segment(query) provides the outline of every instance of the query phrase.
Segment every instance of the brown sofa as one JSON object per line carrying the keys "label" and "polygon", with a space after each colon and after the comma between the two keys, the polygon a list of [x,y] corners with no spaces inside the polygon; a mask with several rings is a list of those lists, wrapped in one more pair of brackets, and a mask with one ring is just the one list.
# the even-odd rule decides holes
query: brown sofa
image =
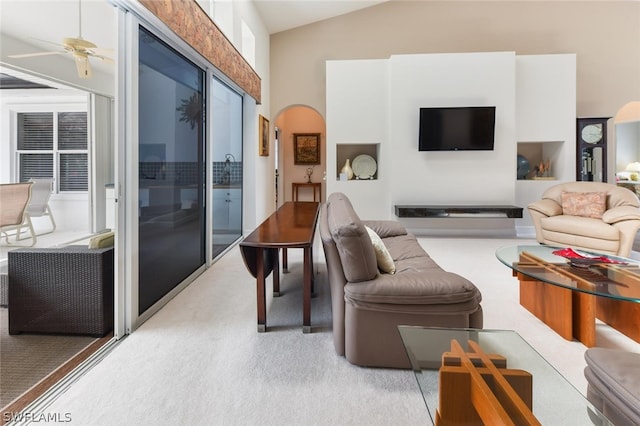
{"label": "brown sofa", "polygon": [[[376,367],[411,368],[397,329],[397,325],[411,325],[443,327],[483,328],[483,319],[480,291],[468,280],[456,274],[445,271],[434,262],[419,244],[414,236],[409,234],[400,223],[393,221],[361,221],[346,196],[341,193],[332,193],[322,207],[319,226],[326,260],[332,301],[333,331],[335,351],[353,364]],[[380,273],[374,247],[365,226],[372,228],[382,240],[392,259],[396,270],[394,274]]]}
{"label": "brown sofa", "polygon": [[[567,182],[550,187],[542,194],[542,199],[527,205],[535,228],[536,238],[539,243],[557,246],[567,246],[627,257],[631,252],[635,237],[640,225],[640,202],[633,192],[625,188],[602,182]],[[605,201],[601,217],[585,217],[594,213],[595,203],[586,198],[599,193],[605,193]],[[567,198],[563,205],[563,196],[572,195],[582,198],[582,207],[576,203],[572,205]],[[572,212],[567,213],[566,207],[571,207]]]}

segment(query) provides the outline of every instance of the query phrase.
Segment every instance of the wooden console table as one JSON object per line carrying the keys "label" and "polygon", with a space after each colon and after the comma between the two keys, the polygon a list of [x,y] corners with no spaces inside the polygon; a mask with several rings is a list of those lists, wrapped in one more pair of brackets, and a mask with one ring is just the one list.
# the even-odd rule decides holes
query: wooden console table
{"label": "wooden console table", "polygon": [[[308,187],[312,188],[313,194],[313,201],[322,202],[322,195],[321,182],[314,182],[302,183],[292,182],[292,200],[295,202],[299,200],[298,192],[301,187]],[[315,197],[317,193],[317,198]]]}
{"label": "wooden console table", "polygon": [[240,247],[245,265],[252,275],[256,278],[257,296],[257,312],[258,332],[266,332],[266,302],[265,279],[273,271],[274,296],[279,296],[279,264],[278,255],[279,249],[283,249],[283,269],[287,269],[287,259],[286,252],[288,248],[300,248],[304,249],[303,260],[303,333],[311,333],[311,296],[313,284],[313,257],[312,248],[319,211],[320,203],[316,202],[287,202],[269,217],[240,243]]}

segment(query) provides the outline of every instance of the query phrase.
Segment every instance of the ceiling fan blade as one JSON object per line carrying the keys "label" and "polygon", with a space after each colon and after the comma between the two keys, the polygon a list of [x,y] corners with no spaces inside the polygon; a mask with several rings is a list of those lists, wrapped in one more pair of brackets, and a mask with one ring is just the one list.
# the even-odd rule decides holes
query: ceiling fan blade
{"label": "ceiling fan blade", "polygon": [[113,64],[114,63],[115,63],[114,59],[105,56],[93,54],[89,54],[89,56],[99,59],[107,63]]}
{"label": "ceiling fan blade", "polygon": [[111,48],[107,48],[95,47],[96,48],[86,49],[89,51],[93,54],[97,56],[104,56],[102,55],[113,56],[115,53],[115,49]]}
{"label": "ceiling fan blade", "polygon": [[15,58],[20,58],[33,57],[51,55],[64,54],[68,53],[65,51],[53,51],[49,52],[41,52],[24,54],[8,55],[8,57]]}
{"label": "ceiling fan blade", "polygon": [[87,79],[92,77],[92,70],[91,66],[89,62],[88,56],[84,55],[74,55],[76,65],[79,78],[83,79]]}
{"label": "ceiling fan blade", "polygon": [[59,43],[33,37],[30,37],[31,39],[46,43],[54,45],[60,47],[64,48],[64,45]]}

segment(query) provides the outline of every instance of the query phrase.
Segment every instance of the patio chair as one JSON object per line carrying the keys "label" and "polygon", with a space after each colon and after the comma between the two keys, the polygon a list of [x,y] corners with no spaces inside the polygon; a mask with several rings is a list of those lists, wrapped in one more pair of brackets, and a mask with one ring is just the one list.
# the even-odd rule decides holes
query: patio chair
{"label": "patio chair", "polygon": [[31,195],[32,182],[24,183],[0,184],[0,242],[3,236],[9,245],[9,231],[15,231],[16,240],[18,240],[23,227],[27,227],[32,239],[31,247],[36,244],[36,236],[27,209]]}
{"label": "patio chair", "polygon": [[30,218],[41,217],[48,217],[52,225],[52,229],[46,232],[37,233],[40,235],[51,233],[56,230],[56,223],[49,205],[49,201],[52,191],[53,183],[53,179],[37,179],[33,178],[28,181],[33,183],[30,200],[27,209]]}

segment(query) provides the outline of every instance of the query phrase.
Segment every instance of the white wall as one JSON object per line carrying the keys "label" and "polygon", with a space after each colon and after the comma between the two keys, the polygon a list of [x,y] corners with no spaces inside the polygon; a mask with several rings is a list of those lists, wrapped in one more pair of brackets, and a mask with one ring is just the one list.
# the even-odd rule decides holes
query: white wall
{"label": "white wall", "polygon": [[[233,29],[226,29],[225,34],[239,51],[243,53],[242,42],[242,26],[243,22],[249,27],[255,38],[255,69],[261,80],[261,103],[257,104],[254,99],[244,95],[243,157],[244,161],[243,216],[243,227],[245,234],[252,230],[275,210],[275,157],[272,152],[269,156],[263,157],[258,155],[258,115],[262,115],[270,120],[270,146],[273,146],[274,133],[270,110],[270,36],[259,15],[253,2],[238,2],[232,1]],[[216,2],[215,8],[225,3]]]}
{"label": "white wall", "polygon": [[[408,55],[391,57],[390,96],[390,130],[393,153],[390,158],[392,166],[392,181],[390,187],[392,204],[452,204],[456,205],[489,204],[513,204],[515,193],[515,144],[515,54],[511,52],[493,53]],[[496,106],[495,141],[494,150],[490,151],[418,152],[419,107],[439,107],[440,106]]]}
{"label": "white wall", "polygon": [[[569,180],[575,171],[575,55],[541,55],[519,61],[514,52],[490,52],[486,53],[395,55],[388,60],[327,61],[327,193],[338,191],[346,193],[363,219],[395,219],[394,204],[466,205],[517,205],[526,209],[531,193],[516,194],[516,157],[519,137],[526,141],[561,141],[563,145],[554,161],[562,171],[561,178]],[[419,108],[434,106],[496,106],[495,144],[493,151],[418,152]],[[378,180],[341,182],[337,180],[336,150],[340,144],[361,144],[378,144]],[[431,232],[443,229],[483,228],[493,231],[506,227],[515,228],[515,220],[449,219],[402,219],[403,223],[414,232]],[[518,89],[526,85],[522,98]]]}
{"label": "white wall", "polygon": [[[390,218],[388,184],[391,175],[390,148],[388,141],[389,81],[388,69],[389,65],[388,60],[355,60],[353,61],[327,61],[327,115],[326,126],[327,130],[326,145],[327,168],[326,193],[343,192],[349,196],[354,206],[360,206],[359,211],[363,219]],[[337,176],[342,165],[337,163],[336,144],[380,144],[380,152],[378,158],[378,179],[371,181],[338,181]]]}
{"label": "white wall", "polygon": [[[341,191],[347,193],[357,210],[367,218],[393,218],[393,204],[513,204],[514,198],[515,160],[515,146],[512,142],[515,137],[514,113],[515,91],[515,53],[489,53],[485,54],[452,54],[396,55],[387,60],[331,61],[327,63],[327,103],[328,171],[327,192]],[[419,108],[431,106],[471,106],[496,105],[496,141],[494,150],[485,152],[418,152]],[[337,182],[332,168],[335,163],[335,143],[380,143],[378,162],[378,181]]]}
{"label": "white wall", "polygon": [[[541,160],[551,160],[551,174],[555,180],[517,180],[516,185],[516,204],[524,208],[523,218],[516,220],[517,234],[523,236],[534,236],[535,232],[531,218],[526,206],[533,201],[540,199],[545,189],[564,181],[575,181],[576,175],[576,54],[558,54],[556,55],[525,55],[516,57],[516,104],[517,142],[521,151],[535,152],[537,148]],[[532,167],[534,167],[533,158],[529,158]]]}

